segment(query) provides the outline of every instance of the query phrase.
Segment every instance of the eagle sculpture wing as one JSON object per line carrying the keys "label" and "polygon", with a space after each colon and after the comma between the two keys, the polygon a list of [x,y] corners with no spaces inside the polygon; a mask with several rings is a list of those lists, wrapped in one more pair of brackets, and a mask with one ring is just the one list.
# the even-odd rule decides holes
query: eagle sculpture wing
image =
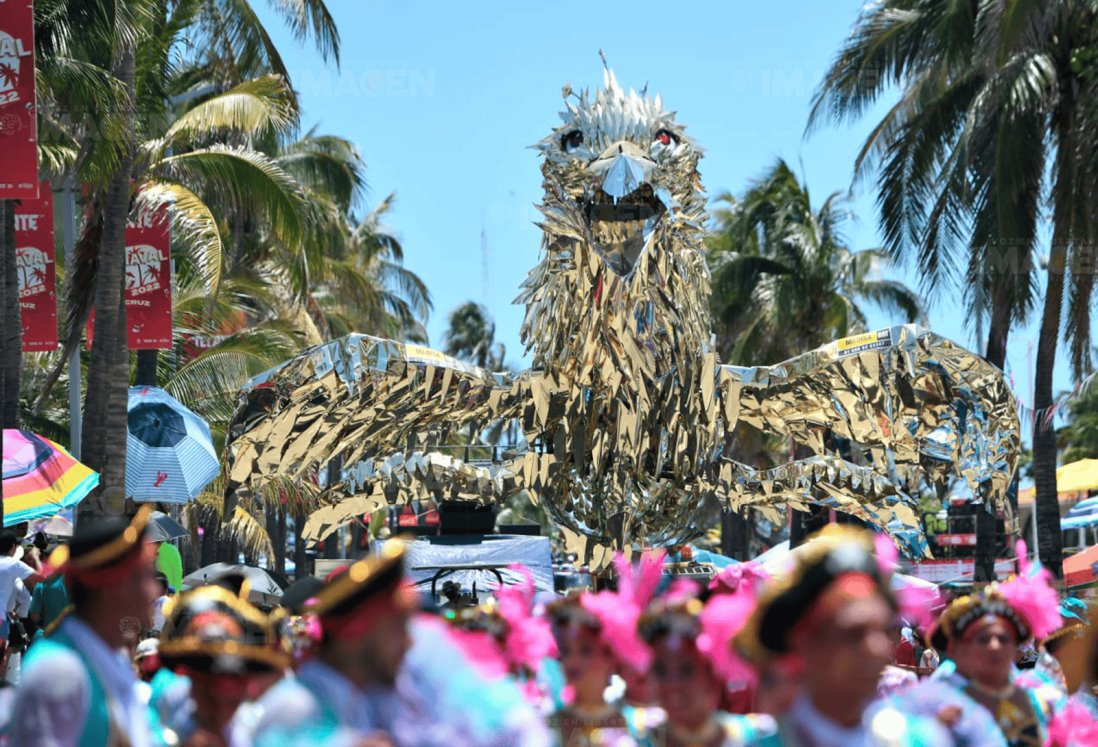
{"label": "eagle sculpture wing", "polygon": [[340,487],[352,502],[321,510],[308,534],[317,539],[352,516],[383,504],[430,497],[496,499],[506,493],[511,473],[498,461],[478,466],[467,459],[469,447],[459,446],[463,429],[476,434],[493,422],[521,415],[519,393],[536,373],[519,376],[490,372],[424,347],[354,333],[310,349],[246,384],[229,427],[229,495],[245,496],[273,478],[312,479],[328,488]]}
{"label": "eagle sculpture wing", "polygon": [[917,497],[921,486],[961,478],[979,499],[1002,506],[1016,465],[1019,443],[1016,403],[1002,372],[981,357],[915,325],[904,325],[839,340],[774,366],[749,368],[721,366],[718,384],[728,430],[743,422],[772,435],[782,435],[811,452],[813,456],[768,470],[756,470],[726,459],[718,469],[718,480],[732,506],[786,503],[802,509],[809,502],[847,512],[884,528],[918,530]]}

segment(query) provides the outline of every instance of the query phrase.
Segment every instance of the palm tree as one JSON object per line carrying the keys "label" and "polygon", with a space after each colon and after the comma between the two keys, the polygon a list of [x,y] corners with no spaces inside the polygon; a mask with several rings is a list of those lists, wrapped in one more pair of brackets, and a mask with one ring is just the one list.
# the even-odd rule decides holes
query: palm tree
{"label": "palm tree", "polygon": [[[855,166],[859,173],[880,165],[878,206],[887,249],[899,260],[917,261],[927,288],[943,290],[965,270],[964,297],[969,318],[988,323],[987,358],[1002,367],[1009,330],[1026,316],[1036,300],[1035,257],[1046,208],[1052,226],[1036,366],[1035,407],[1040,414],[1051,411],[1055,353],[1061,332],[1064,297],[1068,295],[1068,319],[1063,331],[1070,346],[1073,375],[1080,376],[1091,367],[1089,335],[1093,274],[1070,270],[1093,265],[1095,232],[1090,213],[1095,191],[1095,85],[1093,54],[1098,38],[1095,3],[1066,0],[1027,3],[993,0],[945,3],[934,0],[884,0],[866,8],[817,92],[810,123],[854,120],[894,85],[901,90],[899,99],[872,131]],[[1048,418],[1036,417],[1033,434],[1040,558],[1059,574],[1061,556],[1058,506],[1055,486],[1056,434]]]}
{"label": "palm tree", "polygon": [[495,326],[487,310],[483,305],[471,301],[460,305],[452,311],[449,317],[449,326],[444,336],[444,352],[457,358],[468,361],[482,368],[493,371],[504,370],[505,346],[495,340]]}
{"label": "palm tree", "polygon": [[[780,160],[739,198],[726,194],[717,199],[726,206],[716,210],[715,226],[708,238],[708,259],[713,277],[712,309],[717,325],[717,343],[724,359],[747,365],[776,363],[835,339],[867,329],[862,305],[872,303],[911,323],[923,317],[919,299],[905,285],[879,277],[887,258],[880,250],[851,251],[843,236],[844,225],[852,217],[839,193],[831,194],[818,209],[813,207],[808,190],[784,161]],[[819,509],[811,514],[794,511],[790,539],[794,546],[825,520],[826,512]],[[735,456],[753,459],[762,451],[760,438],[743,435],[737,445],[751,452]],[[743,532],[734,520],[724,523],[724,530]],[[810,455],[805,451],[794,450],[791,455],[797,459]]]}
{"label": "palm tree", "polygon": [[843,231],[852,216],[839,193],[831,194],[818,209],[812,206],[809,192],[784,161],[780,160],[738,198],[725,194],[717,199],[723,205],[715,212],[715,225],[708,239],[709,257],[714,289],[711,303],[716,321],[718,346],[724,359],[747,365],[774,364],[833,339],[866,330],[865,303],[874,304],[907,322],[916,321],[923,317],[919,298],[903,284],[880,277],[889,260],[880,249],[853,251],[847,246]]}
{"label": "palm tree", "polygon": [[1098,387],[1091,385],[1077,397],[1073,398],[1068,406],[1068,422],[1058,432],[1058,444],[1062,451],[1063,462],[1068,463],[1083,459],[1098,458]]}

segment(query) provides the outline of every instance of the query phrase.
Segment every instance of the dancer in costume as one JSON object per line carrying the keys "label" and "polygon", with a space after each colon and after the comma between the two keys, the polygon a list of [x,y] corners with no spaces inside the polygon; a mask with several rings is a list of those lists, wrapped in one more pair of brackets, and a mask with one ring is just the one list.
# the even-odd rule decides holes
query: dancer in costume
{"label": "dancer in costume", "polygon": [[[242,597],[220,586],[202,586],[182,595],[169,608],[160,646],[160,656],[164,666],[187,686],[165,682],[172,677],[170,672],[158,673],[151,705],[157,716],[160,739],[166,745],[180,744],[207,747],[226,747],[233,743],[232,724],[240,706],[254,695],[259,677],[280,673],[290,665],[291,656],[279,647],[272,621],[262,612]],[[187,708],[180,707],[180,696],[185,689]],[[188,716],[180,721],[182,713]]]}
{"label": "dancer in costume", "polygon": [[64,573],[73,607],[54,629],[31,647],[23,664],[22,682],[16,697],[10,731],[10,743],[22,747],[97,747],[122,745],[146,747],[152,744],[147,709],[138,696],[138,681],[129,656],[122,652],[127,632],[140,628],[157,593],[154,577],[155,544],[142,542],[150,511],[146,505],[132,518],[80,522],[69,546],[62,546],[50,556],[49,565]]}
{"label": "dancer in costume", "polygon": [[255,747],[285,747],[310,744],[332,746],[394,745],[400,747],[503,745],[546,747],[550,742],[546,728],[510,678],[491,679],[481,675],[449,637],[446,624],[436,618],[415,614],[418,600],[413,590],[402,584],[403,543],[391,540],[377,553],[331,576],[306,608],[318,616],[322,638],[312,655],[300,666],[295,679],[284,679],[259,700],[253,731]]}
{"label": "dancer in costume", "polygon": [[792,571],[763,588],[753,614],[736,638],[736,648],[761,668],[777,657],[788,663],[790,655],[802,661],[800,692],[791,707],[778,720],[778,732],[752,743],[765,746],[850,747],[883,743],[893,745],[924,745],[949,744],[948,737],[934,721],[905,715],[898,710],[874,702],[880,674],[890,660],[897,604],[890,589],[888,569],[879,565],[872,534],[834,524],[821,532],[796,556]]}
{"label": "dancer in costume", "polygon": [[1018,555],[1023,564],[1022,573],[1002,584],[992,583],[980,591],[954,600],[941,616],[935,638],[945,642],[947,654],[956,669],[944,679],[990,711],[1010,747],[1036,747],[1046,742],[1048,722],[1063,695],[1056,687],[1034,676],[1024,677],[1013,667],[1020,645],[1036,636],[1042,638],[1060,627],[1057,597],[1046,571],[1039,569],[1031,573],[1022,547]]}
{"label": "dancer in costume", "polygon": [[415,602],[401,584],[403,547],[398,541],[385,544],[382,551],[331,575],[317,595],[313,610],[319,617],[323,638],[314,655],[301,666],[295,679],[285,679],[274,687],[260,700],[254,741],[258,747],[286,747],[299,744],[352,745],[369,738],[383,744],[395,713],[378,707],[394,689],[401,663],[410,645],[408,624]]}
{"label": "dancer in costume", "polygon": [[731,682],[742,684],[751,677],[751,669],[732,652],[731,640],[749,614],[754,603],[753,595],[714,595],[706,605],[693,597],[676,601],[656,600],[642,616],[639,626],[643,638],[652,649],[651,674],[660,706],[666,714],[666,721],[640,736],[639,743],[648,747],[714,747],[743,745],[773,733],[776,727],[772,716],[734,715],[721,710]]}
{"label": "dancer in costume", "polygon": [[579,596],[569,596],[555,602],[546,609],[552,623],[566,684],[562,707],[549,719],[564,747],[590,747],[615,744],[627,737],[627,724],[619,708],[615,705],[606,702],[604,693],[618,665],[614,653],[602,636],[599,618],[586,609]]}
{"label": "dancer in costume", "polygon": [[[1080,600],[1068,599],[1061,606],[1061,614],[1065,622],[1062,628],[1045,639],[1045,648],[1056,656],[1066,666],[1060,671],[1068,688],[1078,686],[1064,708],[1054,715],[1049,726],[1049,747],[1084,747],[1098,744],[1098,691],[1094,688],[1098,680],[1098,633],[1092,621],[1095,611]],[[1077,671],[1081,662],[1084,671]]]}

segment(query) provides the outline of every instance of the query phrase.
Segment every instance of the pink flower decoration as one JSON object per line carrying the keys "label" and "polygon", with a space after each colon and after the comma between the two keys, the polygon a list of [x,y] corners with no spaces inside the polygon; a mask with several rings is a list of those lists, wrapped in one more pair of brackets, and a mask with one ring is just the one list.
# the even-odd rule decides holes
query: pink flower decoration
{"label": "pink flower decoration", "polygon": [[496,593],[500,615],[509,626],[504,643],[504,654],[511,665],[516,668],[523,667],[536,671],[543,659],[557,656],[557,646],[549,621],[533,615],[535,588],[532,573],[525,567],[516,563],[508,568],[524,577],[521,584],[500,587]]}
{"label": "pink flower decoration", "polygon": [[1015,547],[1021,573],[999,586],[999,591],[1010,606],[1021,615],[1029,626],[1031,634],[1038,639],[1042,639],[1061,627],[1062,621],[1059,611],[1059,597],[1052,584],[1053,580],[1051,573],[1038,563],[1032,564],[1026,559],[1026,543],[1020,540]]}
{"label": "pink flower decoration", "polygon": [[1049,747],[1083,747],[1098,745],[1098,721],[1083,704],[1073,699],[1068,704],[1065,708],[1055,715],[1049,725]]}

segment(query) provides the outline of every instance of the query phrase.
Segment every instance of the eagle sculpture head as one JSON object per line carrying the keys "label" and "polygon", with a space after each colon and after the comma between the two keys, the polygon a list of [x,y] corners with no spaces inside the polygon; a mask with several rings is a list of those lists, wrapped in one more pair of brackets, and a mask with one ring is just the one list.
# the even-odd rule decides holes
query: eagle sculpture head
{"label": "eagle sculpture head", "polygon": [[585,342],[608,342],[607,335],[626,338],[647,352],[647,363],[654,365],[659,357],[687,352],[696,357],[708,347],[711,325],[708,310],[709,282],[702,249],[705,217],[705,197],[697,167],[702,152],[659,98],[622,90],[610,69],[605,70],[603,87],[595,93],[566,94],[562,123],[536,146],[543,157],[543,254],[541,262],[530,272],[519,300],[528,307],[522,337],[535,354],[535,365],[560,370]]}

